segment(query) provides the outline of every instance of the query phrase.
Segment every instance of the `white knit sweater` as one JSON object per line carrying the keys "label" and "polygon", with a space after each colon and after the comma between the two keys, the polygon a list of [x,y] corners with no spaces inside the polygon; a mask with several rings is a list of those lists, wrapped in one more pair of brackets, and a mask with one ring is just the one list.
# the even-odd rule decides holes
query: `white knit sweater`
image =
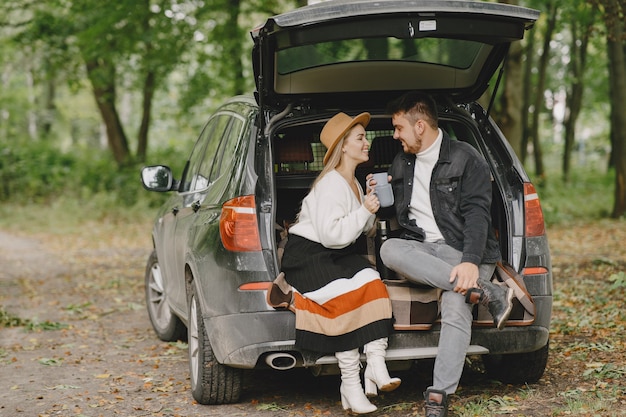
{"label": "white knit sweater", "polygon": [[375,215],[369,212],[363,204],[363,190],[357,182],[361,197],[359,201],[348,183],[337,171],[333,170],[326,174],[315,186],[303,200],[298,222],[290,227],[289,232],[319,243],[328,248],[335,249],[343,248],[355,242],[361,234],[370,230],[374,223]]}

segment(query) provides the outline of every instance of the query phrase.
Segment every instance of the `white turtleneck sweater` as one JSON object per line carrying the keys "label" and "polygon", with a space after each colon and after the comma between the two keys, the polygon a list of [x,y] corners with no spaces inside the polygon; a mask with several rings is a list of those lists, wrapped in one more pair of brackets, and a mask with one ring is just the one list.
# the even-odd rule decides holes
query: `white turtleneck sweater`
{"label": "white turtleneck sweater", "polygon": [[437,225],[433,214],[430,196],[430,184],[433,169],[439,157],[443,134],[440,128],[438,136],[432,145],[416,154],[412,192],[409,210],[409,219],[415,219],[417,225],[425,231],[425,242],[433,242],[444,239]]}

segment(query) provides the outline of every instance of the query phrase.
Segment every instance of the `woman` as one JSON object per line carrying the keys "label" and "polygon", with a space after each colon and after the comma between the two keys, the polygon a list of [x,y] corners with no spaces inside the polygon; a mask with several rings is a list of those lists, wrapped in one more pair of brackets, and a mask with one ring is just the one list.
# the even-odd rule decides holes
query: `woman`
{"label": "woman", "polygon": [[370,120],[370,113],[363,113],[353,118],[343,113],[338,113],[326,123],[319,138],[327,149],[324,159],[324,167],[304,200],[296,223],[289,228],[289,236],[282,260],[282,272],[275,282],[274,292],[279,286],[287,296],[290,292],[289,283],[294,289],[291,305],[283,305],[296,313],[296,346],[303,349],[321,352],[335,352],[342,379],[340,391],[343,408],[360,414],[373,412],[377,409],[367,398],[361,385],[359,347],[364,345],[367,361],[365,376],[366,393],[370,396],[377,395],[377,388],[383,391],[392,391],[400,385],[400,378],[390,378],[385,363],[387,337],[392,330],[391,304],[387,291],[378,274],[364,257],[356,253],[354,243],[360,235],[372,228],[380,204],[372,189],[365,195],[355,176],[356,166],[368,160],[369,145],[365,135],[365,128]]}

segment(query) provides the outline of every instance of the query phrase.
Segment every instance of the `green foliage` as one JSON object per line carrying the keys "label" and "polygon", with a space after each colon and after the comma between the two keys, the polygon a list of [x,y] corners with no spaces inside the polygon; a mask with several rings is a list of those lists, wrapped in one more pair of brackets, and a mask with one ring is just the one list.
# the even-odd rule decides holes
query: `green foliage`
{"label": "green foliage", "polygon": [[0,306],[0,328],[24,327],[27,331],[46,330],[57,330],[67,328],[68,326],[62,323],[46,321],[42,322],[38,322],[28,319],[23,319],[6,311]]}
{"label": "green foliage", "polygon": [[75,171],[78,160],[59,151],[48,143],[44,142],[40,143],[27,142],[25,143],[5,143],[0,149],[1,158],[0,163],[0,182],[3,186],[0,190],[0,199],[5,201],[18,194],[25,199],[21,201],[40,201],[56,190],[62,189],[66,178],[69,178],[71,173]]}
{"label": "green foliage", "polygon": [[519,397],[513,397],[504,395],[506,396],[492,396],[488,398],[482,397],[478,397],[470,401],[464,402],[463,404],[450,406],[457,417],[473,417],[477,416],[486,417],[512,413],[519,410],[517,403],[518,403]]}
{"label": "green foliage", "polygon": [[626,366],[622,366],[616,365],[612,363],[606,363],[599,362],[588,364],[588,369],[582,375],[587,378],[608,379],[613,379],[622,378],[626,377]]}
{"label": "green foliage", "polygon": [[626,289],[626,272],[622,271],[619,272],[610,276],[608,280],[612,282],[610,289],[613,290],[620,288]]}
{"label": "green foliage", "polygon": [[599,416],[610,415],[605,412],[612,409],[612,403],[614,400],[609,397],[616,394],[607,392],[608,395],[603,396],[597,392],[588,392],[578,389],[572,389],[572,390],[561,392],[557,395],[565,400],[565,405],[554,409],[552,416],[570,415],[591,416]]}
{"label": "green foliage", "polygon": [[[42,208],[31,207],[28,212],[21,212],[20,217],[30,228],[45,224],[53,219],[60,222],[64,218],[70,223],[79,219],[103,219],[112,216],[133,216],[148,208],[154,214],[154,209],[161,205],[170,194],[148,192],[142,188],[139,175],[142,165],[136,164],[120,169],[107,151],[79,148],[63,151],[49,141],[25,141],[9,142],[0,140],[0,202],[5,202],[0,207],[0,226],[12,221],[7,212],[13,209],[10,203],[19,206],[26,204]],[[565,185],[556,175],[544,182],[542,187],[538,189],[547,225],[560,224],[583,219],[596,219],[608,217],[613,198],[614,172],[604,173],[599,170],[578,168],[571,173],[571,181]],[[180,179],[190,146],[172,143],[170,145],[154,149],[147,157],[146,165],[161,164],[170,166],[176,178]],[[621,286],[623,282],[618,275],[615,279],[615,286]],[[136,209],[134,214],[130,208]]]}
{"label": "green foliage", "polygon": [[[114,76],[118,107],[131,149],[137,146],[144,93],[154,92],[146,163],[169,164],[179,177],[189,146],[180,142],[194,139],[213,107],[235,91],[252,89],[249,30],[273,15],[304,4],[303,0],[252,0],[239,3],[239,10],[229,9],[227,0],[209,0],[202,2],[101,2],[93,0],[51,0],[44,2],[7,0],[0,21],[0,64],[3,68],[3,86],[0,95],[0,202],[45,203],[70,211],[89,211],[90,215],[107,216],[107,211],[132,207],[157,207],[166,195],[144,192],[138,180],[139,164],[121,168],[100,148],[83,149],[99,142],[99,117],[92,97],[71,93],[92,91],[85,73],[85,61],[94,58],[114,64]],[[547,223],[556,224],[578,219],[607,217],[613,204],[614,174],[586,168],[573,168],[569,184],[559,181],[561,161],[557,159],[545,164],[557,168],[535,183],[543,186],[538,189]],[[607,85],[604,36],[593,36],[586,71],[587,89],[584,104],[585,125],[586,147],[597,154],[609,148]],[[560,12],[559,34],[555,38],[546,95],[553,96],[570,82],[566,59],[571,38],[568,16],[588,15],[588,5],[582,0],[565,4]],[[554,137],[554,118],[546,116],[550,128],[541,134],[545,154],[557,155],[563,146]],[[542,17],[530,34],[539,36],[545,20],[546,2],[527,0],[519,4],[542,10]],[[154,85],[148,87],[145,82],[149,73],[155,76]],[[72,147],[70,153],[61,150],[69,141]],[[34,142],[36,138],[47,137],[49,142]],[[42,128],[48,121],[51,127],[49,131]],[[169,148],[156,149],[166,142]],[[53,96],[46,100],[51,87]],[[52,101],[56,109],[47,108]]]}
{"label": "green foliage", "polygon": [[394,403],[383,407],[379,407],[379,411],[387,413],[389,412],[398,411],[407,411],[411,410],[414,406],[415,404],[411,402],[402,402],[400,403]]}
{"label": "green foliage", "polygon": [[[71,152],[64,152],[49,142],[39,142],[25,141],[14,143],[0,143],[0,201],[11,201],[25,203],[48,203],[71,199],[83,202],[95,199],[109,207],[130,207],[143,200],[150,206],[156,206],[163,201],[162,196],[144,191],[139,178],[140,166],[135,164],[127,167],[119,168],[106,152],[100,151],[76,149]],[[186,155],[177,150],[166,147],[151,157],[163,164],[170,164],[176,176],[181,174]]]}
{"label": "green foliage", "polygon": [[276,403],[268,403],[270,404],[265,403],[261,403],[256,406],[257,410],[264,411],[270,411],[274,412],[279,411],[288,411],[288,410],[282,407],[281,407]]}
{"label": "green foliage", "polygon": [[2,308],[0,308],[0,327],[19,327],[24,325],[24,320],[16,316],[9,313]]}
{"label": "green foliage", "polygon": [[[544,181],[537,191],[540,197],[545,220],[548,225],[560,224],[583,219],[599,219],[608,217],[613,203],[613,193],[615,181],[615,171],[603,172],[592,168],[588,169],[579,168],[570,174],[570,181],[564,183],[562,179],[552,176],[548,181]],[[534,180],[536,185],[541,182]]]}

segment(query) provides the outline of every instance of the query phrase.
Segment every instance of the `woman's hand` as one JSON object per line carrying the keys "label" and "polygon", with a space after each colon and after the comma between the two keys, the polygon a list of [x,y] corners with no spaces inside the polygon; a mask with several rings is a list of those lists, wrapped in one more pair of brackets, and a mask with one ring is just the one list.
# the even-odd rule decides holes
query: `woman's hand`
{"label": "woman's hand", "polygon": [[366,195],[365,195],[363,204],[368,211],[373,214],[374,214],[378,211],[380,207],[380,203],[378,199],[378,198],[374,192],[373,187],[372,189],[368,189]]}

